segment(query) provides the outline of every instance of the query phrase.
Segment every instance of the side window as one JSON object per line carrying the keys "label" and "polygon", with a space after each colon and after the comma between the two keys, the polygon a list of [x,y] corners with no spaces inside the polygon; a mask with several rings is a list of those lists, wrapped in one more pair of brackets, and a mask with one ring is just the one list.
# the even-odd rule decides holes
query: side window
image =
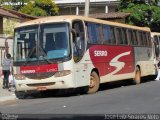
{"label": "side window", "polygon": [[104,41],[104,44],[116,44],[115,34],[114,29],[114,27],[107,25],[103,25],[103,33],[104,39],[103,37]]}
{"label": "side window", "polygon": [[116,33],[117,43],[119,44],[123,44],[123,40],[122,35],[121,28],[116,28]]}
{"label": "side window", "polygon": [[144,46],[148,46],[147,43],[147,39],[146,32],[143,32],[143,36]]}
{"label": "side window", "polygon": [[151,36],[149,31],[147,34],[147,36],[148,46],[151,46]]}
{"label": "side window", "polygon": [[112,44],[116,44],[115,32],[114,27],[110,27],[110,36],[111,42]]}
{"label": "side window", "polygon": [[132,30],[128,30],[128,37],[130,45],[133,45],[133,35]]}
{"label": "side window", "polygon": [[103,38],[102,25],[98,24],[96,24],[96,28],[97,38],[97,43],[102,44],[103,42]]}
{"label": "side window", "polygon": [[122,30],[122,34],[123,44],[128,45],[127,37],[126,30],[125,28],[122,28],[121,32]]}
{"label": "side window", "polygon": [[117,39],[117,43],[120,44],[127,45],[128,43],[127,39],[126,30],[125,28],[116,28],[116,33],[117,37],[116,35]]}
{"label": "side window", "polygon": [[138,44],[137,31],[135,30],[133,30],[133,42],[132,40],[133,44],[134,45],[138,45]]}
{"label": "side window", "polygon": [[87,24],[88,26],[87,25],[88,29],[87,28],[88,32],[89,43],[97,43],[97,35],[96,24],[94,23],[89,23]]}
{"label": "side window", "polygon": [[139,31],[138,33],[139,37],[140,45],[142,45],[143,47],[144,43],[143,38],[143,33]]}
{"label": "side window", "polygon": [[110,34],[110,26],[106,25],[103,25],[103,29],[104,39],[104,44],[110,44],[111,43]]}
{"label": "side window", "polygon": [[83,56],[85,49],[85,41],[84,37],[85,39],[84,34],[84,26],[82,21],[74,21],[72,25],[72,29],[73,39],[73,47],[74,61],[77,62],[81,60]]}

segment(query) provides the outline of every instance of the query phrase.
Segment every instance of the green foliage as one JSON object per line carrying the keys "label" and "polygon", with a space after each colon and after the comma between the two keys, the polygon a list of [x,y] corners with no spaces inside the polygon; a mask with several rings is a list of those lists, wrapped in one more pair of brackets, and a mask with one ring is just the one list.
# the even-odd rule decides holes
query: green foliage
{"label": "green foliage", "polygon": [[4,18],[3,21],[3,34],[7,34],[8,35],[13,36],[14,32],[14,28],[17,23],[18,23],[17,20],[8,18]]}
{"label": "green foliage", "polygon": [[58,14],[58,10],[59,10],[55,3],[53,2],[51,1],[53,0],[35,0],[35,1],[34,3],[30,2],[25,6],[20,9],[20,13],[21,12],[35,16],[53,16]]}
{"label": "green foliage", "polygon": [[3,5],[3,8],[10,9],[10,10],[14,9],[14,7],[10,5]]}
{"label": "green foliage", "polygon": [[160,7],[157,6],[157,3],[155,6],[152,0],[152,5],[143,3],[139,3],[135,2],[137,3],[131,1],[127,2],[128,1],[121,0],[119,8],[119,11],[127,13],[131,13],[129,17],[127,18],[126,23],[133,25],[140,26],[145,26],[150,27],[152,31],[160,31]]}
{"label": "green foliage", "polygon": [[120,10],[124,9],[128,7],[129,4],[130,6],[132,2],[130,1],[132,0],[120,0],[119,8]]}
{"label": "green foliage", "polygon": [[31,15],[36,16],[47,16],[47,15],[46,11],[38,7],[35,7],[31,13]]}
{"label": "green foliage", "polygon": [[34,5],[30,2],[28,4],[20,9],[20,12],[28,14],[31,14],[33,10]]}

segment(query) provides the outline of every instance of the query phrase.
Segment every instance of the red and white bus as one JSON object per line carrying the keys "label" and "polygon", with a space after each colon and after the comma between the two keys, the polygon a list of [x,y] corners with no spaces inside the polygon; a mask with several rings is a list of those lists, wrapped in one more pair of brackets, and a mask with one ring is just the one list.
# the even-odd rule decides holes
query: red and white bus
{"label": "red and white bus", "polygon": [[52,16],[54,17],[49,17],[37,19],[32,21],[26,22],[20,24],[15,28],[14,47],[14,74],[16,82],[16,91],[42,90],[57,89],[61,89],[76,88],[86,86],[88,86],[87,93],[95,93],[98,89],[100,83],[104,83],[108,82],[128,79],[133,78],[135,83],[137,84],[141,82],[141,77],[144,76],[153,75],[155,71],[153,63],[154,56],[154,52],[151,41],[151,33],[149,28],[145,28],[139,27],[118,23],[101,20],[79,16]]}

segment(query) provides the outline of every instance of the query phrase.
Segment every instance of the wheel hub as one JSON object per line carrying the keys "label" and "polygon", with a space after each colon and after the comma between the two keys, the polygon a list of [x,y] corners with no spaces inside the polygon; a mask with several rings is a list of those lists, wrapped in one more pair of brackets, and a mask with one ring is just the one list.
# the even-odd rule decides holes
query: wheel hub
{"label": "wheel hub", "polygon": [[94,77],[91,76],[90,83],[89,87],[92,88],[95,86]]}

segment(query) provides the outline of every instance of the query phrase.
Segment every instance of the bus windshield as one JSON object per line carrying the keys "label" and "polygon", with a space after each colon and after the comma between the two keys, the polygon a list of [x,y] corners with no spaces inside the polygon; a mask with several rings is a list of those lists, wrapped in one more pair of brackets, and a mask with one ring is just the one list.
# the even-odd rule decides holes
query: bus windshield
{"label": "bus windshield", "polygon": [[59,23],[53,24],[42,24],[30,26],[27,26],[15,29],[14,48],[14,62],[19,62],[39,61],[50,60],[50,61],[54,59],[63,59],[69,56],[70,52],[69,41],[69,24],[67,23]]}

